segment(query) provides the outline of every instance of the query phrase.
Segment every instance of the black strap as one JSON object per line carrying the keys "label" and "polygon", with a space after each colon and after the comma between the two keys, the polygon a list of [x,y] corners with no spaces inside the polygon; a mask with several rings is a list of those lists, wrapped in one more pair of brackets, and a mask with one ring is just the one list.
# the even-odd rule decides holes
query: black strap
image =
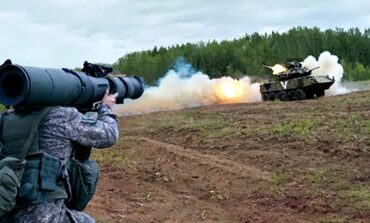
{"label": "black strap", "polygon": [[[5,112],[1,112],[0,115],[0,144],[2,141],[2,136],[3,128],[2,130],[3,126],[3,120]],[[1,150],[0,152],[1,154]]]}
{"label": "black strap", "polygon": [[[4,132],[2,130],[3,115],[3,112],[1,113],[0,114],[0,133]],[[2,141],[2,134],[0,134],[0,144]],[[1,150],[0,152],[1,154]]]}
{"label": "black strap", "polygon": [[4,158],[5,157],[2,153],[3,146],[2,144],[2,140],[3,136],[2,138],[3,128],[3,120],[5,112],[1,112],[3,113],[0,113],[0,160]]}
{"label": "black strap", "polygon": [[[20,152],[20,158],[25,158],[25,157],[28,153],[34,140],[39,140],[34,138],[37,138],[35,137],[38,132],[38,129],[40,125],[41,121],[51,109],[51,107],[46,107],[41,110],[39,115],[37,117],[33,122],[31,130],[29,135],[27,139]],[[33,151],[31,152],[35,152],[37,151]]]}

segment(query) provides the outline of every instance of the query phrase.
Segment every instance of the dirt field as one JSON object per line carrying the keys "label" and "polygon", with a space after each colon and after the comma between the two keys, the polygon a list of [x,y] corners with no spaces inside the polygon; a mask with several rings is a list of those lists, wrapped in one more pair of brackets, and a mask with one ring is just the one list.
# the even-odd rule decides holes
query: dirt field
{"label": "dirt field", "polygon": [[168,112],[162,112],[121,118],[120,123],[122,128],[120,141],[114,148],[94,152],[94,158],[101,164],[101,178],[97,192],[87,211],[100,222],[164,222],[168,223],[183,222],[307,222],[333,223],[352,222],[370,222],[370,91],[341,96],[320,98],[320,99],[295,102],[274,102],[247,104],[218,105]]}

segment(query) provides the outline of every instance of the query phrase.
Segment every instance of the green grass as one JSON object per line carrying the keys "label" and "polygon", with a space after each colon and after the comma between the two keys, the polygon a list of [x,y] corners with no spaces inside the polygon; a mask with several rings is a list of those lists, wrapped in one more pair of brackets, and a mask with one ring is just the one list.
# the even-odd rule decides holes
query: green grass
{"label": "green grass", "polygon": [[348,221],[346,219],[338,217],[325,217],[321,218],[317,221],[320,223],[347,223]]}
{"label": "green grass", "polygon": [[328,176],[329,174],[327,170],[322,168],[319,169],[311,173],[307,176],[308,180],[311,184],[314,184],[320,186],[327,184],[328,180]]}
{"label": "green grass", "polygon": [[248,120],[238,119],[238,115],[233,113],[229,114],[210,112],[196,110],[185,110],[174,116],[158,116],[148,121],[140,127],[133,127],[134,132],[166,132],[179,134],[186,133],[194,134],[206,139],[209,138],[234,138],[243,135],[247,137],[257,137],[270,140],[275,139],[302,140],[306,142],[315,138],[327,140],[329,135],[335,138],[339,138],[344,141],[351,141],[366,138],[370,133],[370,120],[360,114],[354,112],[350,113],[334,113],[332,117],[328,118],[324,115],[320,115],[322,111],[303,111],[299,112],[293,111],[287,111],[281,119],[276,119],[271,123],[267,124],[252,120]]}
{"label": "green grass", "polygon": [[271,178],[269,181],[270,189],[274,192],[275,192],[282,186],[290,180],[290,177],[288,173],[283,169],[279,169],[281,168],[277,169],[275,173]]}
{"label": "green grass", "polygon": [[99,164],[108,165],[114,166],[120,168],[124,168],[130,165],[124,153],[123,152],[124,149],[121,148],[125,147],[119,143],[116,144],[116,145],[111,148],[107,149],[100,149],[102,150],[97,149],[93,149],[92,152],[92,159],[98,162]]}
{"label": "green grass", "polygon": [[305,190],[307,191],[305,192],[307,196],[316,197],[326,197],[328,191],[340,191],[348,189],[350,186],[350,182],[349,182],[341,176],[336,174],[334,171],[330,171],[327,169],[323,167],[321,167],[304,175],[304,181],[307,186]]}
{"label": "green grass", "polygon": [[175,128],[179,131],[183,130],[192,132],[193,131],[199,131],[206,134],[221,130],[224,128],[225,124],[223,120],[221,119],[216,118],[196,119],[190,118],[180,126],[175,126]]}
{"label": "green grass", "polygon": [[97,220],[97,223],[119,223],[123,221],[120,220]]}
{"label": "green grass", "polygon": [[362,116],[354,113],[355,114],[350,114],[347,116],[338,120],[336,123],[337,128],[341,131],[337,132],[340,134],[342,138],[348,141],[356,140],[364,136],[366,136],[370,134],[370,120],[369,120]]}
{"label": "green grass", "polygon": [[300,118],[293,120],[288,120],[281,122],[283,123],[274,124],[269,131],[271,131],[275,136],[302,139],[307,139],[310,134],[311,130],[312,129],[318,126],[319,122],[318,120],[313,119],[310,117],[300,117]]}
{"label": "green grass", "polygon": [[211,113],[207,114],[199,112],[191,111],[185,111],[180,114],[176,116],[165,116],[157,117],[145,123],[141,128],[141,130],[148,131],[155,128],[155,131],[168,131],[180,134],[184,132],[185,133],[194,133],[198,134],[202,137],[210,138],[215,137],[219,137],[224,135],[233,134],[236,130],[230,127],[226,117],[222,114]]}
{"label": "green grass", "polygon": [[342,196],[351,200],[352,205],[357,208],[364,209],[370,211],[370,186],[366,185],[355,185],[357,186],[352,186],[351,188],[347,190],[342,192]]}
{"label": "green grass", "polygon": [[179,114],[180,115],[167,117],[165,116],[155,118],[145,123],[141,130],[148,131],[152,129],[157,129],[154,131],[172,131],[178,133],[195,133],[204,138],[219,138],[238,137],[242,135],[249,137],[253,137],[257,136],[262,137],[267,137],[268,139],[285,137],[302,140],[309,138],[310,132],[319,125],[320,121],[319,119],[314,119],[310,116],[305,116],[304,114],[298,117],[293,117],[293,120],[282,119],[269,125],[259,125],[250,120],[246,120],[234,121],[239,117],[234,114],[217,113],[198,111],[194,111],[184,111]]}
{"label": "green grass", "polygon": [[130,127],[129,134],[142,133],[162,133],[167,136],[172,137],[176,135],[192,135],[204,139],[222,139],[245,138],[266,140],[303,141],[307,143],[319,141],[323,141],[338,140],[344,143],[355,141],[359,142],[358,150],[366,152],[370,150],[368,146],[370,130],[370,120],[362,113],[363,107],[369,107],[370,103],[370,97],[354,94],[349,97],[341,97],[335,98],[320,106],[304,107],[299,110],[295,106],[290,106],[289,102],[274,101],[270,106],[278,106],[278,110],[267,113],[261,113],[269,119],[258,121],[258,115],[249,110],[226,111],[228,110],[215,111],[204,109],[188,109],[172,113],[164,114],[160,114],[148,120],[140,127]]}

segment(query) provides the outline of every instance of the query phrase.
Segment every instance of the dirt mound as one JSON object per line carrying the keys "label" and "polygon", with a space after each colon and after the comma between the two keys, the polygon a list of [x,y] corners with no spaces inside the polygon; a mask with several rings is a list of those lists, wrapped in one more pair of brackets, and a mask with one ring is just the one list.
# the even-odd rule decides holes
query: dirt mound
{"label": "dirt mound", "polygon": [[178,111],[162,112],[121,118],[121,140],[114,148],[105,150],[96,150],[93,155],[100,164],[102,173],[97,193],[87,210],[100,222],[306,222],[370,222],[370,92],[361,92],[348,95],[296,102],[275,102],[248,104],[236,104],[212,106]]}

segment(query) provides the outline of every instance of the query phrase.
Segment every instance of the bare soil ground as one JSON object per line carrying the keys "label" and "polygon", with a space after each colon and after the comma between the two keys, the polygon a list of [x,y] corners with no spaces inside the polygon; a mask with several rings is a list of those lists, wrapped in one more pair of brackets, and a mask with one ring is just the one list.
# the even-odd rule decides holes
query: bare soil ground
{"label": "bare soil ground", "polygon": [[183,222],[315,222],[323,223],[370,222],[370,91],[339,96],[292,102],[273,102],[246,104],[215,105],[178,111],[162,112],[120,118],[121,130],[120,142],[113,148],[94,152],[94,158],[101,164],[101,177],[97,193],[87,210],[92,215],[100,222],[164,222],[168,223]]}

